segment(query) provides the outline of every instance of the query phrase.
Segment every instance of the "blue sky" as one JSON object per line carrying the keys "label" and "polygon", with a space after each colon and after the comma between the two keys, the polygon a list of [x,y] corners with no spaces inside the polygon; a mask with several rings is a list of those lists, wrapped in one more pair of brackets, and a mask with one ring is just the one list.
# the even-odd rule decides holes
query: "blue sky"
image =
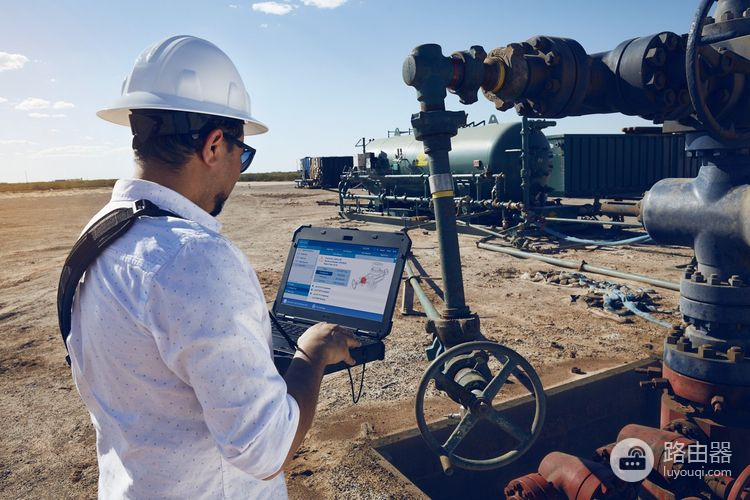
{"label": "blue sky", "polygon": [[[379,138],[395,127],[408,128],[410,114],[418,110],[415,92],[401,80],[401,63],[415,45],[438,42],[446,55],[479,44],[487,50],[542,34],[577,38],[589,53],[613,49],[621,40],[665,30],[686,33],[696,3],[683,0],[582,1],[480,1],[442,2],[426,0],[298,0],[267,2],[189,0],[69,1],[32,0],[13,2],[4,1],[0,21],[0,183],[75,178],[126,178],[133,172],[129,129],[97,119],[95,112],[118,97],[121,84],[139,53],[148,45],[173,34],[190,34],[208,39],[224,50],[235,62],[251,95],[254,115],[270,127],[268,135],[248,137],[248,142],[259,150],[251,172],[294,170],[296,159],[303,156],[346,155],[356,153],[355,144],[360,137]],[[623,126],[646,124],[643,120],[616,115],[562,119],[549,133],[618,132]],[[497,110],[483,98],[472,106],[462,106],[455,96],[448,96],[448,109],[468,111],[470,121],[486,119]],[[496,114],[501,123],[519,119],[513,111]]]}

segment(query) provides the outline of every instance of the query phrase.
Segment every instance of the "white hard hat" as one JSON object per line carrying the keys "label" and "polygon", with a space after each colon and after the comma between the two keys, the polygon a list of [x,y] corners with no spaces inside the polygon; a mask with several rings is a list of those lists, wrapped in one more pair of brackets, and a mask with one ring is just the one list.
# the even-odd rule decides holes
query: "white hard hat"
{"label": "white hard hat", "polygon": [[192,36],[174,36],[150,46],[140,54],[135,63],[133,70],[123,83],[121,96],[111,106],[96,112],[100,118],[121,125],[129,125],[130,110],[149,109],[191,112],[230,118],[244,121],[244,135],[253,135],[268,132],[268,127],[252,117],[249,96],[237,69],[227,55],[212,43]]}

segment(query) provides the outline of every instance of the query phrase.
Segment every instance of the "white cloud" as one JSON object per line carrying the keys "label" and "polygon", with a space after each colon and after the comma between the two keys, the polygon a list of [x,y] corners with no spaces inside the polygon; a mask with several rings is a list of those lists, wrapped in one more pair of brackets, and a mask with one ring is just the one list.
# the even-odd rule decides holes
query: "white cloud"
{"label": "white cloud", "polygon": [[5,140],[0,140],[0,145],[32,145],[36,144],[35,142],[23,139],[7,139]]}
{"label": "white cloud", "polygon": [[264,28],[262,29],[268,28],[268,24],[266,23],[264,23],[260,25],[260,28]]}
{"label": "white cloud", "polygon": [[262,13],[277,15],[285,15],[291,12],[296,6],[286,3],[281,3],[273,1],[264,1],[266,2],[253,3],[251,8],[255,11],[264,12]]}
{"label": "white cloud", "polygon": [[78,158],[82,157],[91,158],[95,158],[128,151],[132,148],[126,147],[113,148],[99,145],[95,146],[89,145],[70,145],[66,146],[53,147],[40,150],[30,155],[33,158],[55,158],[53,157]]}
{"label": "white cloud", "polygon": [[28,113],[28,116],[32,118],[64,118],[68,115],[58,113],[54,114],[45,113],[31,112],[33,113]]}
{"label": "white cloud", "polygon": [[74,108],[75,106],[74,104],[69,102],[63,101],[56,101],[52,106],[52,108],[57,110]]}
{"label": "white cloud", "polygon": [[229,4],[229,8],[233,9],[237,9],[241,6],[234,4]]}
{"label": "white cloud", "polygon": [[0,97],[0,104],[7,102],[9,100],[6,98]]}
{"label": "white cloud", "polygon": [[51,109],[57,110],[70,109],[75,107],[75,104],[65,101],[57,101],[53,103],[45,99],[30,97],[25,99],[16,105],[15,109],[23,111],[34,111],[34,112],[28,114],[29,117],[36,118],[61,118],[67,116],[59,113],[48,114],[50,113],[40,113],[36,111]]}
{"label": "white cloud", "polygon": [[0,72],[8,70],[14,70],[21,69],[29,60],[28,58],[20,54],[12,54],[4,52],[0,52]]}
{"label": "white cloud", "polygon": [[25,99],[15,106],[15,109],[24,111],[44,109],[48,109],[51,105],[50,101],[40,98],[30,97]]}
{"label": "white cloud", "polygon": [[347,2],[347,0],[302,0],[302,3],[306,6],[312,6],[323,9],[333,9],[337,8],[341,6]]}

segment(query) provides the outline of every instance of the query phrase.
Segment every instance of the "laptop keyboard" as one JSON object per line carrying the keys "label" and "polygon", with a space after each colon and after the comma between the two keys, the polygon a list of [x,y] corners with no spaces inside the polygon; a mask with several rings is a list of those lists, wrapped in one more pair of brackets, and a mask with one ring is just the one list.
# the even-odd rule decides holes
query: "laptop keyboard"
{"label": "laptop keyboard", "polygon": [[[280,322],[286,334],[296,342],[299,338],[311,325],[300,324],[282,321]],[[282,333],[277,329],[276,324],[272,322],[272,335],[274,339],[274,347],[275,349],[293,353],[295,349],[291,346]],[[363,346],[378,342],[378,339],[362,335],[355,334],[355,338],[360,341]]]}

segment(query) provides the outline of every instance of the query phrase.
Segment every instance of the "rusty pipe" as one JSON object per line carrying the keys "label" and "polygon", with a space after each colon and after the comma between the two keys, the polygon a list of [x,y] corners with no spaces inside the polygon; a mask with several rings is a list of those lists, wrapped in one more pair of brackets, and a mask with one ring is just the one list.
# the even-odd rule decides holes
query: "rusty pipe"
{"label": "rusty pipe", "polygon": [[679,449],[687,453],[690,447],[696,444],[697,441],[687,438],[678,433],[653,428],[636,424],[629,424],[622,428],[617,438],[618,442],[628,438],[637,438],[644,442],[651,448],[654,458],[653,469],[669,483],[675,483],[679,475],[679,471],[687,468],[689,463],[679,463],[673,459],[667,460],[667,442],[672,449]]}
{"label": "rusty pipe", "polygon": [[569,499],[584,500],[589,500],[607,498],[635,498],[635,489],[639,483],[628,483],[617,478],[610,467],[560,452],[550,452],[542,461],[539,466],[539,474],[551,483]]}

